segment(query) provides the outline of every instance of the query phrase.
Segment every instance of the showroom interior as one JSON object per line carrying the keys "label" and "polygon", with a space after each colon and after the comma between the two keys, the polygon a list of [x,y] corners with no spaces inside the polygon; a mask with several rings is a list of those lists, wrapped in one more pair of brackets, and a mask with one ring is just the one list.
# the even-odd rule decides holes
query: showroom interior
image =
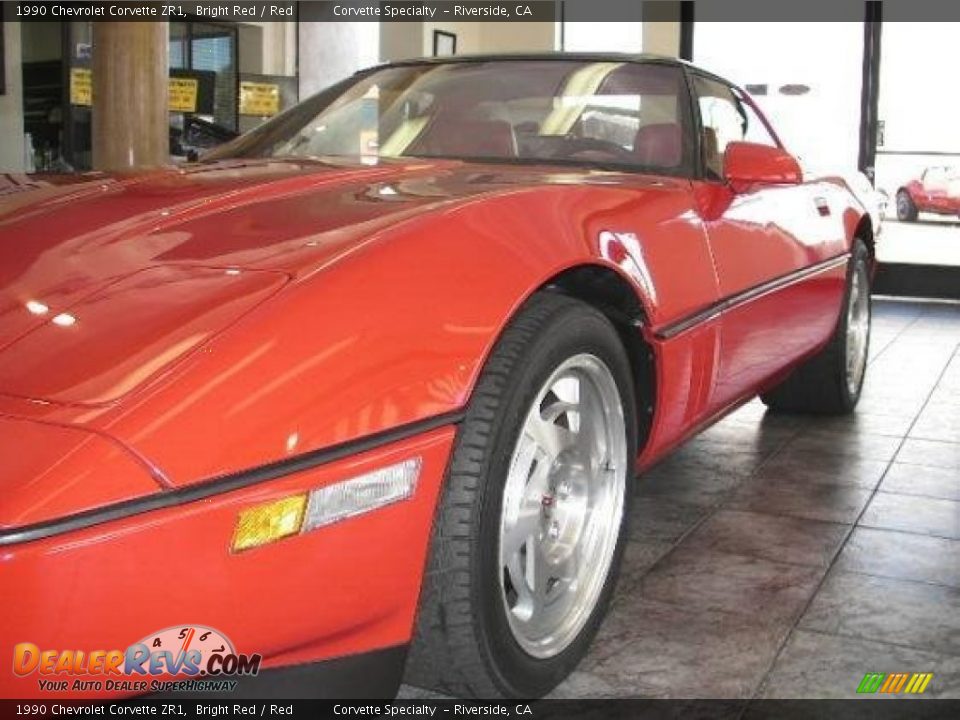
{"label": "showroom interior", "polygon": [[[960,216],[949,202],[960,198],[960,142],[954,79],[958,25],[947,21],[898,22],[872,1],[844,21],[728,20],[694,2],[649,2],[632,17],[588,22],[572,11],[545,22],[330,21],[311,3],[300,3],[294,20],[225,22],[204,18],[152,23],[20,22],[6,14],[3,24],[3,83],[0,92],[0,194],[52,175],[188,162],[365,67],[406,58],[485,53],[606,52],[645,53],[682,58],[722,75],[748,90],[807,172],[837,173],[856,186],[878,217],[872,336],[864,395],[855,414],[834,418],[774,414],[756,399],[690,440],[639,477],[624,567],[608,616],[584,661],[551,695],[556,698],[849,698],[866,671],[934,673],[927,697],[960,698]],[[435,698],[429,691],[405,683],[400,698]]]}

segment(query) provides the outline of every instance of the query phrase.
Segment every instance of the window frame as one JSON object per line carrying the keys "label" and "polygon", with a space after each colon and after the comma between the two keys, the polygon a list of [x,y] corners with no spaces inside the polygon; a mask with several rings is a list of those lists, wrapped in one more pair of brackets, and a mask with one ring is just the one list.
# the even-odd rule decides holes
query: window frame
{"label": "window frame", "polygon": [[696,180],[718,184],[727,184],[723,178],[717,179],[711,176],[707,172],[703,156],[702,135],[704,127],[699,104],[699,95],[696,91],[694,80],[698,78],[721,85],[728,89],[736,102],[749,106],[763,124],[778,148],[786,152],[783,142],[771,124],[769,120],[749,94],[737,85],[709,72],[693,66],[685,65],[684,67],[687,78],[691,104],[695,116]]}

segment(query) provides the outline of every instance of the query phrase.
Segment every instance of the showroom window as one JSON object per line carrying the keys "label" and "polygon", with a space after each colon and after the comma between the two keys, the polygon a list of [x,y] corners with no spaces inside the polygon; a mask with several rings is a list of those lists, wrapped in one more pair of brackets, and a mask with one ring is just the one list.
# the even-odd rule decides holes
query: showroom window
{"label": "showroom window", "polygon": [[171,70],[196,71],[202,86],[205,77],[209,77],[212,97],[207,107],[198,108],[199,113],[207,120],[223,128],[233,131],[238,130],[237,97],[238,67],[238,30],[236,26],[221,25],[210,23],[175,23],[170,23],[170,40],[169,53]]}
{"label": "showroom window", "polygon": [[[800,160],[804,168],[817,172],[855,172],[858,164],[864,27],[862,22],[710,22],[697,19],[693,27],[693,59],[695,63],[746,89],[776,130],[785,147]],[[811,52],[811,38],[816,38],[817,52]]]}
{"label": "showroom window", "polygon": [[[940,70],[955,66],[956,26],[952,23],[929,23],[884,22],[882,29],[882,54],[879,77],[878,120],[875,154],[875,186],[888,202],[883,240],[878,251],[883,262],[909,265],[960,266],[960,136],[957,132],[955,102],[947,77]],[[918,58],[922,58],[922,67],[933,71],[918,71]]]}
{"label": "showroom window", "polygon": [[[210,149],[259,124],[297,102],[296,47],[293,22],[247,23],[169,22],[169,72],[170,146],[171,160],[178,161]],[[43,172],[66,172],[92,169],[92,116],[94,106],[92,60],[94,50],[93,26],[90,21],[22,23],[20,28],[24,129],[24,164],[29,170]]]}

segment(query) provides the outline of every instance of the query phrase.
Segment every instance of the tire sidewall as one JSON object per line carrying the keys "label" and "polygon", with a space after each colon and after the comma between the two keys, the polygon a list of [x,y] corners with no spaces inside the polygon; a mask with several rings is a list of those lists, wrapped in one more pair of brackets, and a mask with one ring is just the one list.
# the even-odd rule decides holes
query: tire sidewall
{"label": "tire sidewall", "polygon": [[[866,376],[866,367],[861,377],[856,393],[851,393],[847,380],[847,368],[846,363],[848,338],[847,334],[850,304],[852,300],[853,277],[859,268],[863,268],[863,290],[868,295],[867,309],[869,326],[872,327],[872,318],[871,283],[869,263],[869,253],[863,242],[858,239],[854,241],[851,258],[847,275],[845,292],[840,321],[838,325],[838,331],[839,350],[838,355],[840,387],[845,408],[851,410],[855,407],[859,399]],[[870,334],[868,331],[867,342],[865,352],[869,359]]]}
{"label": "tire sidewall", "polygon": [[[503,391],[507,401],[490,446],[479,518],[479,549],[474,564],[474,607],[478,611],[477,623],[488,667],[506,694],[523,697],[535,697],[546,693],[570,673],[585,653],[610,601],[624,548],[634,481],[634,464],[636,456],[636,414],[634,389],[629,361],[615,329],[602,315],[583,304],[572,304],[569,310],[555,314],[545,323],[524,354],[524,362],[516,367]],[[594,355],[606,365],[617,384],[623,406],[627,438],[627,476],[624,486],[623,513],[617,543],[605,583],[590,617],[575,640],[558,655],[548,659],[537,659],[527,654],[515,640],[502,602],[499,557],[499,539],[503,493],[509,464],[530,407],[543,384],[559,365],[569,358],[582,352]]]}
{"label": "tire sidewall", "polygon": [[903,221],[913,221],[916,217],[917,211],[916,206],[907,190],[900,190],[897,195],[896,200],[896,207],[898,220]]}

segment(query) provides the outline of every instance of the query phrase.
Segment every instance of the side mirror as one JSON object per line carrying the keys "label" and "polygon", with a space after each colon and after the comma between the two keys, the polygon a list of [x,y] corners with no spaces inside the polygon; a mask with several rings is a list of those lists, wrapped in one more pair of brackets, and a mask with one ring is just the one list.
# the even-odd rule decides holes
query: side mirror
{"label": "side mirror", "polygon": [[735,191],[739,192],[752,185],[778,184],[783,185],[802,183],[802,171],[796,159],[785,151],[779,148],[748,142],[730,142],[725,149],[723,165],[724,178]]}

